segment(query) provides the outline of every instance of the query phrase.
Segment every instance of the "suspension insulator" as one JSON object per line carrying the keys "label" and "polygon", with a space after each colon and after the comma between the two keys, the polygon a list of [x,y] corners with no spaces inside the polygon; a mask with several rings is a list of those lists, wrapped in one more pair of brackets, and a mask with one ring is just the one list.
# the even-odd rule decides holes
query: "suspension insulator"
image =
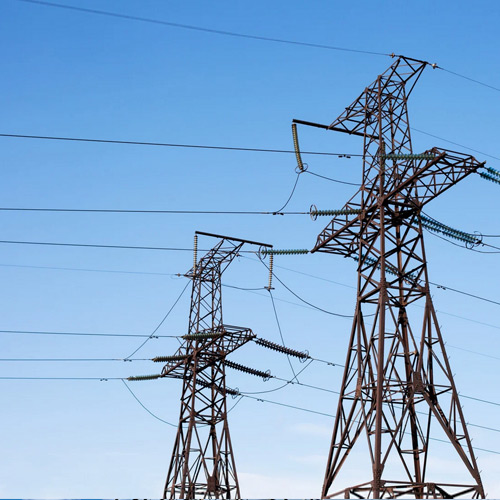
{"label": "suspension insulator", "polygon": [[160,356],[153,358],[152,359],[153,362],[160,362],[179,361],[183,360],[187,357],[186,356],[180,355],[174,355],[170,356]]}
{"label": "suspension insulator", "polygon": [[293,123],[292,126],[292,131],[294,147],[296,157],[297,161],[297,165],[296,169],[297,173],[301,173],[305,170],[304,165],[304,163],[302,162],[298,139],[297,127],[295,123]]}
{"label": "suspension insulator", "polygon": [[308,254],[310,250],[304,249],[274,249],[266,251],[269,256],[275,255],[297,255]]}
{"label": "suspension insulator", "polygon": [[146,375],[132,376],[127,378],[128,381],[141,381],[154,380],[162,377],[161,376],[160,374],[155,374],[157,375]]}
{"label": "suspension insulator", "polygon": [[302,359],[307,359],[311,357],[305,352],[301,352],[275,343],[264,339],[255,339],[255,342],[259,345],[266,348],[279,352]]}
{"label": "suspension insulator", "polygon": [[[234,397],[240,395],[240,391],[236,389],[228,388],[230,387],[225,387],[224,391],[222,391],[220,386],[214,385],[216,386],[213,386],[217,392],[222,393],[228,394]],[[196,380],[196,384],[205,388],[212,387],[212,384],[200,379]]]}
{"label": "suspension insulator", "polygon": [[[219,392],[223,392],[220,387],[216,385],[212,385],[212,384],[202,379],[197,379],[196,381],[196,385],[205,388],[214,387],[215,390]],[[237,389],[233,389],[226,387],[224,392],[234,397],[239,396],[241,392]],[[180,375],[169,375],[169,378],[184,379],[184,377]]]}
{"label": "suspension insulator", "polygon": [[500,184],[500,179],[498,179],[488,174],[482,172],[478,174],[484,179],[495,183]]}
{"label": "suspension insulator", "polygon": [[500,172],[491,167],[485,167],[488,173],[493,176],[499,178],[500,178]]}
{"label": "suspension insulator", "polygon": [[319,210],[315,208],[313,212],[312,207],[310,213],[311,217],[326,216],[349,215],[353,215],[361,213],[361,209],[352,209],[346,208],[348,209],[328,210]]}
{"label": "suspension insulator", "polygon": [[225,359],[225,365],[231,368],[242,372],[260,377],[265,380],[269,380],[270,378],[274,378],[268,369],[266,372],[248,367]]}
{"label": "suspension insulator", "polygon": [[269,277],[268,286],[267,288],[269,291],[273,289],[272,287],[273,269],[273,263],[274,257],[273,253],[270,253],[269,258]]}
{"label": "suspension insulator", "polygon": [[[369,266],[371,266],[376,265],[379,270],[381,265],[377,263],[377,260],[370,256],[367,256],[363,258],[363,262]],[[391,264],[387,262],[386,263],[386,272],[390,274],[398,276],[397,275],[399,274],[397,268]],[[350,257],[354,260],[359,262],[359,258],[357,256],[353,255]]]}
{"label": "suspension insulator", "polygon": [[418,154],[397,154],[391,153],[393,154],[388,154],[382,155],[382,158],[386,159],[399,160],[421,160],[419,159],[427,160],[431,160],[437,157],[436,156],[435,154],[428,153]]}
{"label": "suspension insulator", "polygon": [[222,337],[225,333],[217,332],[201,332],[203,333],[189,334],[183,336],[181,337],[185,340],[201,340],[205,339],[218,338]]}
{"label": "suspension insulator", "polygon": [[432,219],[425,216],[421,216],[421,220],[422,226],[431,231],[440,233],[448,237],[462,241],[466,243],[474,245],[478,240],[477,236],[469,233],[452,228]]}
{"label": "suspension insulator", "polygon": [[238,388],[234,389],[226,387],[225,389],[225,393],[230,395],[234,397],[240,396],[241,394]]}
{"label": "suspension insulator", "polygon": [[195,234],[194,238],[193,253],[193,275],[197,274],[196,273],[197,260],[198,242],[198,235]]}

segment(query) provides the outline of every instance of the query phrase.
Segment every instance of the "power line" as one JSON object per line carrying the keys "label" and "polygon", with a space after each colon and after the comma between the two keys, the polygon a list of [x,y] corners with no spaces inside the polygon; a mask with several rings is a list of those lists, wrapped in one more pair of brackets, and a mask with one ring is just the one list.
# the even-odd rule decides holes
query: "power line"
{"label": "power line", "polygon": [[453,345],[446,343],[446,347],[450,347],[454,349],[460,350],[466,352],[486,357],[493,359],[500,360],[500,357],[489,354],[484,353],[473,350],[468,349]]}
{"label": "power line", "polygon": [[278,210],[275,212],[273,214],[280,213],[284,210],[291,200],[294,194],[297,187],[301,172],[298,172],[291,192],[287,200],[283,206]]}
{"label": "power line", "polygon": [[[10,264],[0,264],[0,267],[10,267],[19,268],[57,270],[91,272],[115,273],[146,275],[152,275],[178,277],[182,277],[182,273],[169,273],[155,272],[137,271],[115,270],[99,269],[79,268],[67,267],[45,266],[24,265]],[[471,297],[497,305],[500,305],[500,302],[468,292],[437,283],[433,282],[428,282],[432,285],[440,289],[451,291]],[[293,269],[283,266],[275,265],[275,267],[323,281],[350,288],[356,288],[350,285]],[[239,290],[248,291],[264,290],[265,287],[248,288],[235,286],[236,285],[223,284],[223,286]],[[250,259],[257,261],[259,259]]]}
{"label": "power line", "polygon": [[148,275],[154,275],[175,277],[180,277],[183,276],[179,273],[145,272],[147,271],[133,271],[119,270],[99,269],[79,268],[69,267],[47,266],[26,265],[9,264],[0,264],[0,267],[26,268],[31,269],[59,270],[68,271],[96,272],[107,273],[129,274]]}
{"label": "power line", "polygon": [[[131,337],[137,337],[148,338],[150,337],[147,335],[112,334],[61,332],[41,332],[19,331],[0,331],[0,332],[11,333],[18,333],[50,335],[81,335]],[[435,283],[431,282],[430,283],[442,289],[449,290],[495,304],[499,304],[498,302],[459,290]],[[340,285],[349,286],[332,280],[331,280],[281,266],[275,266],[292,272]],[[450,313],[443,311],[438,311],[442,314],[451,316],[494,328],[500,329],[498,326]],[[252,288],[247,288],[224,284],[223,286],[240,290],[252,292],[255,290],[262,290],[266,287]],[[150,338],[180,338],[174,335],[170,336],[166,335],[155,335]],[[327,311],[311,304],[303,299],[300,299],[310,307],[325,312]],[[322,362],[339,366],[344,366],[337,363],[333,363],[326,361],[322,361]],[[474,351],[477,355],[485,355],[485,354]],[[284,302],[289,302],[283,299],[275,299]],[[96,271],[109,272],[105,270],[93,270]],[[291,293],[296,293],[291,291],[291,289],[285,286]],[[301,305],[296,303],[290,302],[290,303],[297,305]],[[264,297],[267,295],[262,294],[258,294]],[[275,276],[282,284],[284,283]],[[175,274],[176,277],[181,275],[179,274]],[[147,274],[156,274],[154,273],[144,273]],[[258,261],[258,259],[250,259],[254,260]],[[115,271],[119,273],[123,271]],[[174,276],[174,274],[166,274]],[[43,266],[36,266],[37,268]],[[450,346],[454,348],[456,346]]]}
{"label": "power line", "polygon": [[[313,308],[323,312],[330,315],[346,318],[353,318],[353,315],[346,315],[325,310],[309,302],[302,298],[287,286],[278,278],[273,271],[272,274],[284,288],[285,288],[293,295],[302,302]],[[269,268],[265,262],[261,260],[262,264],[269,270]]]}
{"label": "power line", "polygon": [[[256,35],[216,29],[167,21],[146,17],[123,14],[115,12],[79,7],[39,0],[17,0],[24,2],[43,6],[52,7],[85,13],[141,22],[170,27],[207,33],[240,38],[306,47],[313,48],[381,56],[393,57],[396,55],[387,53],[367,50],[344,47],[286,39]],[[500,88],[491,85],[456,72],[447,69],[437,65],[433,65],[433,67],[453,75],[491,89],[500,92]]]}
{"label": "power line", "polygon": [[213,210],[157,210],[135,209],[105,209],[83,208],[51,208],[29,207],[0,207],[0,211],[29,212],[45,212],[78,213],[110,213],[123,214],[127,213],[136,214],[150,214],[201,215],[205,214],[212,215],[310,215],[310,212],[298,211],[291,211],[283,212],[282,209],[275,211],[235,211]]}
{"label": "power line", "polygon": [[[47,266],[24,265],[16,264],[0,264],[0,267],[5,267],[56,270],[90,272],[114,273],[123,274],[152,275],[178,277],[182,277],[182,273],[168,273],[156,272],[136,271],[118,270],[100,269],[78,268],[69,267]],[[460,290],[444,285],[429,281],[430,284],[440,289],[452,291],[461,294],[494,304],[500,305],[500,302],[474,294]],[[323,281],[350,288],[356,288],[350,285],[326,278],[307,273],[282,266],[275,265],[275,267]],[[247,291],[252,290],[262,290],[266,287],[250,288],[245,288],[227,284],[222,285],[229,288]],[[257,261],[259,259],[250,259]]]}
{"label": "power line", "polygon": [[[482,322],[478,320],[458,315],[444,311],[440,310],[436,312],[442,314],[466,320],[467,321],[497,329],[500,329],[500,326],[488,323]],[[274,265],[276,267],[298,273],[299,274],[308,276],[317,279],[333,283],[352,288],[354,287],[340,283],[320,277],[307,273],[305,273],[281,266]],[[281,299],[276,298],[275,300],[285,302],[302,307],[319,310],[323,312],[327,311],[312,305],[304,305],[296,303]],[[489,302],[494,302],[492,300],[477,296],[474,295],[475,298]],[[256,292],[248,292],[250,293],[254,293],[260,296],[265,297],[264,293],[263,295]],[[439,288],[447,289],[445,286],[439,285]],[[282,283],[277,276],[273,274],[276,278],[276,279]],[[453,289],[458,293],[462,293],[461,291]],[[251,259],[252,260],[258,261],[258,259]],[[416,306],[417,307],[424,307],[422,306]],[[244,258],[250,259],[249,257]]]}
{"label": "power line", "polygon": [[[335,418],[335,415],[327,413],[316,411],[311,409],[283,403],[275,401],[263,399],[258,397],[246,395],[242,394],[243,397],[255,400],[259,402],[267,403],[293,409],[310,413],[315,414],[321,415],[332,418]],[[476,447],[474,447],[475,450],[487,452],[500,455],[499,451],[490,450]],[[431,440],[434,440],[444,442],[451,444],[450,442],[430,437]],[[480,425],[476,427],[481,427]],[[497,429],[491,429],[496,430]]]}
{"label": "power line", "polygon": [[245,291],[252,291],[265,290],[268,288],[264,287],[248,288],[244,287],[240,287],[233,285],[226,284],[222,283],[222,286],[229,288]]}
{"label": "power line", "polygon": [[484,152],[456,142],[441,137],[413,127],[410,129],[413,130],[428,136],[447,142],[461,147],[468,150],[476,152],[493,159],[500,160],[500,157],[494,156]]}
{"label": "power line", "polygon": [[123,14],[115,12],[79,7],[39,0],[17,0],[23,2],[51,7],[104,16],[142,22],[171,27],[226,36],[292,45],[355,53],[384,56],[390,56],[390,54],[379,52],[343,47],[278,38],[255,35],[215,29],[192,25],[177,23],[146,17]]}
{"label": "power line", "polygon": [[188,251],[192,252],[192,248],[183,248],[161,247],[138,246],[116,245],[94,244],[69,243],[51,242],[22,241],[0,240],[0,244],[15,244],[32,245],[53,246],[74,247],[97,248],[129,249],[142,250],[150,250],[173,251]]}
{"label": "power line", "polygon": [[[176,426],[162,419],[154,414],[143,404],[126,383],[124,377],[39,377],[0,376],[0,380],[4,380],[57,381],[99,381],[103,382],[120,380],[124,383],[129,391],[139,404],[151,415],[155,418],[171,426],[176,427]],[[251,393],[240,393],[240,397],[243,397],[256,400],[261,402],[265,402],[312,413],[327,416],[334,419],[335,415],[299,407],[296,406],[263,399],[259,397],[252,396]],[[338,392],[312,385],[301,383],[297,381],[288,380],[284,386],[270,391],[262,391],[265,392],[272,392],[280,389],[288,385],[300,385],[311,388],[338,394]],[[460,397],[500,406],[499,403],[463,395],[461,393]],[[469,425],[497,432],[500,432],[500,429],[483,426],[476,424],[469,424]],[[499,452],[477,448],[475,449],[500,454]],[[301,370],[302,373],[308,365]],[[275,377],[279,380],[287,380],[283,379]]]}
{"label": "power line", "polygon": [[[71,243],[53,242],[25,241],[0,240],[0,244],[13,244],[30,245],[53,246],[72,247],[95,248],[120,249],[145,250],[164,251],[186,251],[193,252],[192,248],[164,247],[142,246],[120,245],[96,244]],[[255,253],[254,251],[250,251],[240,250],[239,253]],[[207,250],[200,250],[201,251],[209,251]]]}
{"label": "power line", "polygon": [[[44,136],[36,135],[14,134],[0,133],[0,137],[11,138],[33,139],[90,143],[119,144],[143,146],[166,147],[186,148],[233,151],[254,152],[272,153],[295,154],[295,150],[238,147],[219,146],[192,144],[186,144],[168,143],[141,141],[116,140],[108,139],[66,137],[60,136]],[[300,154],[312,155],[331,156],[335,156],[339,158],[362,157],[362,154],[305,151]]]}
{"label": "power line", "polygon": [[[39,332],[17,331],[10,331],[0,330],[0,332],[9,333],[26,333],[52,335],[95,335],[102,336],[104,335],[111,336],[133,337],[131,336],[147,338],[149,335],[107,334],[79,333],[53,332]],[[352,315],[344,315],[323,309],[307,301],[299,296],[283,283],[283,281],[278,278],[274,272],[273,276],[291,293],[310,308],[318,310],[327,314],[333,315],[341,317],[352,318]],[[439,312],[442,314],[449,315],[494,328],[500,328],[500,327],[469,318],[442,311]],[[451,291],[473,297],[479,300],[481,300],[495,304],[499,304],[496,301],[465,292],[455,289],[449,288]],[[340,285],[340,283],[325,279],[310,274],[297,271],[287,268],[283,268],[290,271],[309,276],[314,278],[332,282]],[[232,288],[251,292],[265,297],[265,295],[259,294],[251,289],[227,285],[223,285]],[[178,336],[170,336],[156,335],[152,338],[178,338]],[[443,289],[448,289],[448,287],[434,283],[431,284]],[[278,301],[289,302],[285,300],[276,298]],[[140,274],[157,274],[155,273],[137,273]],[[290,302],[292,305],[300,305],[296,303]],[[45,268],[40,265],[35,268]],[[260,287],[256,290],[264,289]],[[102,272],[107,272],[109,271],[102,270]],[[24,266],[15,266],[19,268]],[[192,249],[184,249],[188,251]],[[279,268],[283,266],[275,266]],[[49,266],[48,269],[52,269]]]}
{"label": "power line", "polygon": [[46,381],[51,380],[51,381],[55,380],[74,381],[102,381],[104,382],[112,380],[124,380],[120,377],[43,377],[39,376],[35,377],[0,376],[0,380],[33,380]]}
{"label": "power line", "polygon": [[143,409],[156,419],[168,425],[173,427],[177,427],[176,425],[169,422],[159,417],[149,410],[141,401],[132,390],[125,381],[126,380],[122,379],[121,380],[127,389],[130,393]]}
{"label": "power line", "polygon": [[[294,385],[300,385],[311,388],[317,390],[328,392],[336,394],[340,394],[339,392],[321,387],[313,385],[306,384],[299,382],[297,378],[289,380],[275,376],[270,377],[287,383],[286,384],[270,391],[264,391],[267,392],[271,392],[279,390],[289,384]],[[461,397],[496,406],[500,406],[500,403],[492,401],[461,394],[460,393],[460,397]],[[307,368],[313,361],[317,361],[323,363],[333,366],[345,367],[345,365],[342,365],[328,361],[317,359],[309,356],[310,363],[303,369],[299,373],[299,374]],[[241,393],[244,394],[250,394],[248,393]]]}
{"label": "power line", "polygon": [[135,359],[121,358],[1,358],[0,362],[118,362],[147,361],[151,360],[146,358],[142,359],[134,358]]}
{"label": "power line", "polygon": [[[283,347],[286,347],[281,327],[273,297],[272,292],[270,287],[269,286],[268,290],[272,305],[277,325],[282,343]],[[290,355],[289,357],[287,353],[287,359],[295,379],[298,381],[297,374],[296,374],[290,359]]]}
{"label": "power line", "polygon": [[500,247],[489,244],[483,242],[478,245],[489,247],[497,250],[492,251],[487,251],[479,250],[475,248],[469,247],[468,246],[456,243],[445,237],[441,236],[433,231],[429,230],[428,228],[424,227],[429,233],[448,243],[458,247],[464,249],[478,253],[489,254],[496,254],[500,253]]}
{"label": "power line", "polygon": [[[355,289],[355,286],[350,285],[326,278],[318,276],[286,267],[275,264],[274,263],[274,267],[286,270],[291,272],[323,281],[350,288]],[[441,284],[429,281],[429,285],[430,284],[444,290],[448,290],[484,301],[498,305],[500,305],[500,302],[461,290],[454,288]],[[256,261],[260,261],[257,259],[252,259],[251,257],[245,256],[245,258]],[[433,235],[439,237],[441,236],[429,231]],[[450,243],[455,244],[454,242],[444,239]],[[277,280],[283,284],[276,275]],[[456,245],[461,248],[465,248],[460,245]]]}
{"label": "power line", "polygon": [[499,329],[500,331],[500,326],[498,325],[488,323],[473,319],[452,313],[446,312],[441,310],[437,310],[435,311],[440,313],[438,314],[442,314],[461,319],[472,322],[478,324],[490,327],[495,329]]}
{"label": "power line", "polygon": [[500,302],[490,299],[473,294],[460,290],[456,289],[443,285],[442,285],[432,282],[429,281],[429,284],[433,285],[440,289],[447,290],[474,298],[497,305],[500,305]]}
{"label": "power line", "polygon": [[[64,332],[43,331],[21,330],[0,330],[0,333],[15,334],[25,334],[42,335],[46,335],[79,336],[85,336],[108,337],[119,337],[142,338],[149,338],[151,335],[139,334],[127,334],[105,333]],[[180,336],[172,335],[156,335],[151,338],[177,338]]]}
{"label": "power line", "polygon": [[453,75],[467,80],[483,86],[499,92],[500,92],[500,88],[493,86],[478,80],[474,79],[462,74],[457,73],[439,66],[436,66],[436,68],[446,72]]}
{"label": "power line", "polygon": [[309,170],[305,170],[305,172],[316,177],[331,181],[337,183],[345,184],[346,185],[351,185],[359,187],[361,185],[358,183],[354,183],[335,179],[318,174],[313,172]]}
{"label": "power line", "polygon": [[171,307],[156,327],[148,337],[148,338],[141,343],[132,353],[124,359],[129,359],[139,351],[148,341],[152,339],[158,330],[163,324],[175,307],[181,298],[191,282],[188,280],[186,284],[179,295]]}
{"label": "power line", "polygon": [[[185,148],[251,152],[290,154],[295,154],[295,150],[280,149],[258,148],[203,145],[195,144],[164,143],[158,142],[104,139],[75,137],[33,135],[0,133],[0,137],[10,138],[31,139],[93,143],[118,144],[144,146]],[[448,139],[435,135],[412,126],[412,130],[437,139],[447,142],[478,153],[496,160],[500,160],[500,157],[495,156]],[[301,151],[301,154],[308,155],[333,156],[340,158],[349,159],[352,157],[362,157],[362,154],[329,152],[307,151]],[[352,185],[359,186],[359,184],[330,178],[311,171],[307,170],[309,174],[335,182]]]}
{"label": "power line", "polygon": [[265,394],[279,391],[291,384],[299,383],[300,385],[308,385],[302,384],[298,382],[298,376],[302,373],[309,367],[312,362],[312,360],[304,366],[296,375],[294,371],[294,377],[291,381],[284,378],[281,378],[273,376],[272,378],[285,382],[284,384],[276,388],[270,389],[270,390],[250,392],[246,392],[239,391],[241,395],[248,395]]}
{"label": "power line", "polygon": [[460,397],[468,399],[473,400],[487,404],[488,404],[496,406],[500,406],[500,403],[492,401],[474,397],[461,394],[460,393]]}

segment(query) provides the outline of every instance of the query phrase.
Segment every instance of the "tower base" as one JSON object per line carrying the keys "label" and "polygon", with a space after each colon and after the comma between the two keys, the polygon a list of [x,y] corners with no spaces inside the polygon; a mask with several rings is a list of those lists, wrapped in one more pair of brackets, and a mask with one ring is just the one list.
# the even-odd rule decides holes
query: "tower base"
{"label": "tower base", "polygon": [[[436,499],[466,498],[473,499],[484,498],[482,487],[478,485],[450,484],[422,483],[413,483],[397,481],[381,481],[379,489],[380,492],[378,498],[388,498],[392,499],[399,498]],[[327,496],[324,498],[345,498],[372,499],[374,490],[374,481],[369,482],[350,487]]]}

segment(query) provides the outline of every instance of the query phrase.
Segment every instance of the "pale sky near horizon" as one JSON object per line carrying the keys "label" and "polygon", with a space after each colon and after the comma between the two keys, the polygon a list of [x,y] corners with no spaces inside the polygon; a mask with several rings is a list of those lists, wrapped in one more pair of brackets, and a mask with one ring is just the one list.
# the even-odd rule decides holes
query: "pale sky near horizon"
{"label": "pale sky near horizon", "polygon": [[[15,0],[0,0],[0,34],[4,77],[0,80],[2,119],[0,133],[288,150],[292,148],[290,125],[293,117],[328,124],[392,63],[391,57],[257,40],[75,11]],[[265,242],[280,248],[312,248],[328,218],[313,221],[306,215],[269,216],[0,212],[2,235],[0,245],[0,330],[135,334],[150,335],[182,291],[186,281],[174,275],[192,267],[192,252],[15,245],[3,241],[28,241],[191,248],[195,229]],[[441,70],[426,69],[410,98],[409,109],[415,152],[435,146],[466,152],[472,148],[477,159],[500,171],[498,144],[500,69],[498,24],[500,4],[494,1],[350,2],[265,2],[125,0],[59,0],[62,4],[231,32],[420,58],[497,88],[496,90]],[[153,418],[137,403],[120,380],[0,380],[2,398],[0,498],[158,498],[162,493],[176,429]],[[0,137],[2,207],[79,208],[168,210],[275,211],[286,202],[296,178],[294,154],[287,154],[68,142]],[[489,498],[500,497],[500,392],[498,386],[499,336],[498,305],[457,293],[452,288],[498,302],[499,255],[472,252],[425,234],[430,280],[449,289],[433,287],[433,296],[460,394],[492,402],[461,399]],[[228,416],[243,497],[314,498],[320,495],[333,421],[329,417],[243,398]],[[275,258],[276,272],[286,285],[309,302],[329,311],[352,315],[355,302],[356,264],[336,255],[313,255]],[[290,346],[342,365],[352,322],[308,307],[275,282],[274,297],[285,340]],[[141,344],[140,338],[59,336],[2,333],[0,358],[125,358]],[[473,175],[427,206],[426,213],[463,231],[499,235],[498,206],[500,187]],[[85,362],[0,362],[0,377],[118,377],[157,372],[162,368],[148,360]],[[224,287],[224,321],[251,328],[257,335],[279,343],[279,333],[268,293]],[[306,213],[312,203],[323,209],[340,209],[357,188],[303,174],[287,209]],[[178,381],[164,380],[129,385],[143,404],[157,416],[176,425],[181,385]],[[303,387],[290,386],[255,397],[329,414],[336,413],[336,395]],[[302,150],[360,154],[361,140],[314,129],[299,130]],[[360,158],[305,156],[311,172],[352,183],[361,181]],[[236,260],[224,276],[224,283],[248,289],[267,286],[267,271],[251,253]],[[249,344],[234,355],[233,360],[290,379],[287,359]],[[340,388],[342,369],[314,363],[305,370],[300,381],[334,391]],[[160,335],[180,335],[186,332],[189,309],[189,289],[159,331]],[[457,460],[448,444],[436,442],[431,466],[436,475],[453,473]],[[280,387],[231,370],[226,383],[250,394]],[[142,360],[175,352],[176,339],[152,339],[136,356]],[[488,236],[484,241],[500,247],[500,239]],[[213,242],[201,239],[201,249]]]}

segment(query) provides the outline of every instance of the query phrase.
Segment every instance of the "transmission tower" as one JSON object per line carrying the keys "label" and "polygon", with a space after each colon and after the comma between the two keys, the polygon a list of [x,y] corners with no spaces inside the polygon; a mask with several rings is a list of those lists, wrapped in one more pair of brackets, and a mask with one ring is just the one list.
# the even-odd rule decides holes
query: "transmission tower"
{"label": "transmission tower", "polygon": [[[163,498],[241,498],[228,424],[226,395],[238,395],[237,391],[226,387],[225,376],[225,357],[255,337],[251,329],[223,324],[221,277],[227,267],[239,253],[242,246],[246,243],[267,247],[268,245],[219,235],[197,232],[195,238],[195,249],[194,266],[187,275],[193,280],[188,332],[184,337],[184,342],[174,356],[154,359],[157,361],[167,361],[160,376],[183,379],[179,424],[167,477]],[[221,240],[197,262],[197,235],[213,236]],[[238,364],[236,369],[246,369]]]}
{"label": "transmission tower", "polygon": [[[363,166],[361,187],[319,235],[313,251],[337,254],[358,260],[357,302],[321,497],[392,498],[409,495],[418,498],[453,498],[458,496],[484,498],[484,491],[429,289],[427,267],[420,216],[423,206],[484,165],[471,156],[433,148],[421,154],[413,154],[407,108],[408,97],[428,63],[399,55],[391,67],[381,75],[329,126],[298,120],[293,122],[363,137]],[[454,448],[459,462],[463,463],[463,484],[452,484],[430,477],[433,473],[429,465],[431,422]],[[366,466],[357,461],[353,469],[365,482],[331,493],[331,488],[342,468],[348,469],[348,457],[363,433],[366,437]],[[422,313],[417,309],[408,310],[409,304],[422,303]]]}

